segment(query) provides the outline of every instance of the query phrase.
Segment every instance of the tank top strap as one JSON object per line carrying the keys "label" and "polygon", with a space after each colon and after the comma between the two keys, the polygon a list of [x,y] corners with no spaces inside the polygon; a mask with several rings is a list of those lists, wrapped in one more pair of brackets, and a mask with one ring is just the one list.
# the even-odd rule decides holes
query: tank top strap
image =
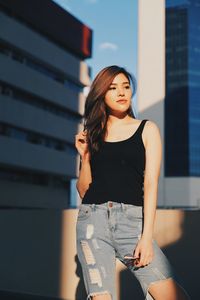
{"label": "tank top strap", "polygon": [[145,126],[146,121],[148,121],[148,119],[143,119],[140,124],[138,129],[138,133],[141,134],[142,134],[144,126]]}

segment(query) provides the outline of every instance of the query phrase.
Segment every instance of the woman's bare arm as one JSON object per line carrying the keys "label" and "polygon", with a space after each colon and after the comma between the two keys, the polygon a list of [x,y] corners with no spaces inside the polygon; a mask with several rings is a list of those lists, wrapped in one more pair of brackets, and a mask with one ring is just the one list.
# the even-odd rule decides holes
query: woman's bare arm
{"label": "woman's bare arm", "polygon": [[144,178],[144,225],[142,237],[149,239],[152,239],[153,235],[154,223],[156,211],[157,203],[158,186],[160,173],[160,169],[162,157],[162,146],[160,132],[158,127],[155,123],[151,121],[147,121],[145,129],[146,129],[145,139],[146,157],[146,164]]}
{"label": "woman's bare arm", "polygon": [[76,185],[78,192],[82,199],[85,193],[89,187],[89,185],[92,181],[91,171],[90,160],[88,158],[84,158],[84,156],[81,161],[81,166],[80,168],[78,180],[77,179]]}
{"label": "woman's bare arm", "polygon": [[137,267],[148,265],[152,260],[154,255],[152,243],[153,239],[154,224],[157,204],[157,200],[158,184],[159,180],[162,150],[161,139],[159,129],[155,123],[151,121],[147,121],[144,131],[145,153],[146,159],[144,179],[144,223],[143,230],[142,234],[134,251],[134,256],[139,257],[139,261],[135,263]]}
{"label": "woman's bare arm", "polygon": [[88,146],[86,136],[86,131],[82,131],[78,133],[75,138],[75,145],[79,153],[81,158],[80,165],[79,176],[76,185],[76,187],[81,198],[82,198],[89,187],[89,185],[92,181],[91,169],[90,164],[90,155],[88,150]]}

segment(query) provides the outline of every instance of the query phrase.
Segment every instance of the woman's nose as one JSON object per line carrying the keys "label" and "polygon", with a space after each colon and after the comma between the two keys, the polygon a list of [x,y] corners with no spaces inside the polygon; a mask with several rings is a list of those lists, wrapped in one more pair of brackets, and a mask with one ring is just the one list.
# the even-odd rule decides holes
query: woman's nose
{"label": "woman's nose", "polygon": [[123,88],[120,89],[119,87],[118,91],[118,95],[124,95],[125,93]]}

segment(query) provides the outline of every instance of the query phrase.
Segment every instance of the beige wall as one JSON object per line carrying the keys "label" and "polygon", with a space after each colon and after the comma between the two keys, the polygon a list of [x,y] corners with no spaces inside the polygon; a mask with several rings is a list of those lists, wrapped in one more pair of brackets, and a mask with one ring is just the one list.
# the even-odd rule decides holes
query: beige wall
{"label": "beige wall", "polygon": [[[138,82],[137,101],[139,119],[148,119],[154,121],[159,127],[164,147],[164,108],[165,86],[165,0],[154,0],[150,1],[140,0],[138,3],[138,37],[137,78]],[[162,206],[165,202],[164,193],[164,174],[163,161],[162,161],[158,195],[158,204]]]}
{"label": "beige wall", "polygon": [[[75,239],[75,229],[77,210],[57,210],[53,209],[35,210],[23,210],[5,209],[0,211],[0,233],[1,237],[0,258],[0,290],[6,290],[12,292],[18,292],[51,297],[56,297],[69,300],[83,300],[85,293],[80,265],[77,261]],[[200,259],[199,260],[200,246],[200,242],[197,235],[200,217],[200,211],[164,210],[158,210],[157,213],[155,227],[155,238],[163,250],[178,273],[182,278],[185,286],[193,299],[198,299],[198,294]],[[116,276],[117,289],[120,300],[132,300],[131,295],[135,294],[135,299],[142,300],[142,294],[140,286],[132,274],[124,268],[122,264],[118,262]]]}

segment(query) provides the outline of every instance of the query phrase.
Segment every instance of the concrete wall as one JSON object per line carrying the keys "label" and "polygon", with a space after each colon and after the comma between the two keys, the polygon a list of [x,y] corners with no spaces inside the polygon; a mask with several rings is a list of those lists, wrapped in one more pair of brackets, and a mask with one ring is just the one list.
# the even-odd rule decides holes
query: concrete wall
{"label": "concrete wall", "polygon": [[[5,209],[0,211],[0,233],[1,237],[0,258],[0,290],[5,290],[16,292],[60,298],[70,300],[84,300],[85,293],[81,269],[76,256],[75,233],[75,227],[77,214],[77,210],[55,210],[51,209],[43,210],[25,210]],[[200,253],[200,243],[196,233],[199,226],[200,215],[200,211],[166,210],[158,210],[156,219],[155,230],[155,237],[157,241],[183,281],[185,287],[193,299],[198,299],[198,270],[200,266],[199,251]],[[118,295],[120,300],[133,300],[133,294],[135,299],[143,300],[141,288],[132,274],[119,262],[117,264],[116,279]]]}

